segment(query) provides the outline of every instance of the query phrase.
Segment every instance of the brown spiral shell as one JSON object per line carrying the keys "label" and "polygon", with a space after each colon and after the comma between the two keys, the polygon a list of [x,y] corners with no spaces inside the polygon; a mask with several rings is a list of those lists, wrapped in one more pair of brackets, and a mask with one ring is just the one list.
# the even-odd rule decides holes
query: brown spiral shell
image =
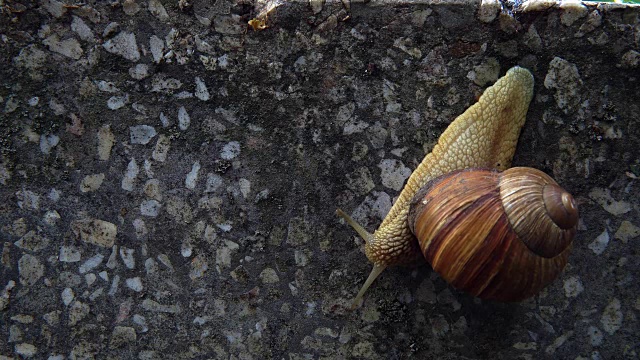
{"label": "brown spiral shell", "polygon": [[534,295],[556,278],[566,264],[578,221],[578,211],[573,197],[542,171],[531,168],[515,167],[502,172],[483,169],[467,169],[454,172],[435,179],[422,188],[413,199],[409,215],[409,223],[411,230],[418,240],[423,254],[434,270],[453,286],[481,298],[502,301],[518,301]]}

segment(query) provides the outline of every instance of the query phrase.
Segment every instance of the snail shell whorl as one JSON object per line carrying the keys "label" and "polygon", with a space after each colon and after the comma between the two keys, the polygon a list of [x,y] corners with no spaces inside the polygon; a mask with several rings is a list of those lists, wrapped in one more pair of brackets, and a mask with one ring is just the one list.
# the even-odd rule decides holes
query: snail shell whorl
{"label": "snail shell whorl", "polygon": [[504,301],[515,301],[524,299],[537,293],[560,273],[566,264],[578,218],[576,205],[572,197],[558,186],[553,180],[541,171],[529,168],[513,168],[501,173],[495,170],[469,169],[454,172],[433,180],[419,191],[412,203],[409,215],[409,226],[418,239],[424,256],[436,271],[453,286],[482,298]]}

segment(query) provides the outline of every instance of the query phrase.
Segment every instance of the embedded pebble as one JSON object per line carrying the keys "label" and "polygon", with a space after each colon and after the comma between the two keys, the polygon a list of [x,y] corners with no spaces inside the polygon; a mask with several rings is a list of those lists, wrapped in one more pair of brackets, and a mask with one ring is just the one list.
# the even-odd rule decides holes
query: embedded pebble
{"label": "embedded pebble", "polygon": [[107,107],[111,110],[116,110],[121,108],[124,107],[129,100],[129,96],[125,94],[125,95],[118,96],[114,96],[110,97],[107,101]]}
{"label": "embedded pebble", "polygon": [[[109,82],[104,80],[101,80],[96,82],[97,89],[104,92],[112,93],[116,93],[120,91],[113,82]],[[109,125],[105,125],[102,127],[109,127]]]}
{"label": "embedded pebble", "polygon": [[87,285],[87,286],[91,286],[95,281],[97,279],[96,275],[92,273],[89,273],[85,275],[85,281]]}
{"label": "embedded pebble", "polygon": [[104,247],[113,247],[117,233],[117,226],[109,222],[97,219],[85,219],[83,220],[76,220],[71,223],[71,227],[76,236],[80,237],[82,241]]}
{"label": "embedded pebble", "polygon": [[105,161],[109,159],[113,145],[115,144],[115,138],[111,130],[110,125],[103,125],[98,131],[97,135],[98,141],[98,156],[99,160]]}
{"label": "embedded pebble", "polygon": [[98,174],[89,175],[85,176],[80,184],[80,190],[82,193],[91,192],[97,190],[101,186],[105,176],[102,172]]}
{"label": "embedded pebble", "polygon": [[59,141],[59,137],[55,135],[51,134],[52,135],[44,135],[44,134],[40,136],[40,150],[41,150],[43,154],[50,154],[51,150],[56,146],[58,145]]}
{"label": "embedded pebble", "polygon": [[16,354],[17,354],[23,357],[31,357],[37,354],[38,351],[36,346],[26,343],[19,343],[21,344],[16,344],[14,349]]}
{"label": "embedded pebble", "polygon": [[136,125],[138,126],[133,126],[129,128],[130,132],[130,144],[139,144],[146,145],[152,138],[156,136],[156,131],[154,127],[147,125]]}
{"label": "embedded pebble", "polygon": [[190,279],[193,280],[201,278],[208,269],[208,262],[206,261],[206,257],[202,255],[197,255],[191,262],[191,270],[189,274]]}
{"label": "embedded pebble", "polygon": [[76,300],[73,303],[69,309],[68,318],[68,325],[73,326],[82,320],[88,315],[90,311],[90,307],[88,305]]}
{"label": "embedded pebble", "polygon": [[238,182],[241,194],[245,199],[248,198],[249,195],[251,190],[251,184],[249,180],[242,178],[238,180]]}
{"label": "embedded pebble", "polygon": [[112,251],[107,261],[106,266],[110,269],[114,269],[117,265],[118,246],[116,245],[115,244],[112,248]]}
{"label": "embedded pebble", "polygon": [[225,160],[231,160],[237,157],[240,153],[241,152],[240,143],[236,141],[232,141],[224,145],[220,153],[220,157]]}
{"label": "embedded pebble", "polygon": [[130,249],[125,247],[121,247],[119,252],[125,266],[129,269],[134,269],[135,267],[135,256],[134,258],[135,251],[134,249]]}
{"label": "embedded pebble", "polygon": [[560,16],[561,23],[566,26],[570,26],[576,21],[581,18],[586,16],[588,12],[587,7],[577,0],[564,0],[560,3],[559,8],[563,10]]}
{"label": "embedded pebble", "polygon": [[479,20],[483,22],[488,23],[492,22],[497,17],[498,13],[502,6],[499,0],[482,0],[480,7],[477,14]]}
{"label": "embedded pebble", "polygon": [[58,212],[54,210],[50,210],[52,211],[47,211],[43,217],[43,221],[47,224],[54,227],[61,218]]}
{"label": "embedded pebble", "polygon": [[233,253],[239,249],[239,245],[232,241],[228,240],[224,240],[224,245],[216,249],[216,264],[222,268],[226,268],[230,267],[231,263],[231,257],[232,253]]}
{"label": "embedded pebble", "polygon": [[625,201],[617,201],[612,197],[608,188],[593,188],[589,193],[589,197],[595,201],[601,206],[608,212],[613,215],[618,216],[629,212],[632,208],[630,203]]}
{"label": "embedded pebble", "polygon": [[132,158],[128,165],[125,173],[121,183],[121,189],[128,191],[133,191],[135,181],[137,177],[139,172],[139,168],[134,158]]}
{"label": "embedded pebble", "polygon": [[605,231],[598,236],[593,242],[588,245],[588,248],[592,250],[596,255],[599,255],[603,253],[607,247],[607,246],[609,242],[610,238],[608,231],[605,228]]}
{"label": "embedded pebble", "polygon": [[140,59],[140,55],[136,41],[135,35],[130,32],[122,31],[111,39],[107,40],[103,45],[104,49],[109,52],[123,57],[128,60],[133,61],[137,61]]}
{"label": "embedded pebble", "polygon": [[140,207],[140,211],[141,215],[151,217],[157,217],[159,213],[161,206],[161,204],[156,200],[152,199],[150,200],[146,200],[141,203]]}
{"label": "embedded pebble", "polygon": [[383,185],[394,190],[399,191],[401,190],[403,186],[405,181],[411,174],[411,170],[405,166],[401,161],[394,159],[386,159],[382,160],[378,166],[382,170],[380,175]]}
{"label": "embedded pebble", "polygon": [[60,249],[58,260],[62,262],[76,262],[80,261],[81,257],[81,253],[80,252],[76,247],[72,246],[62,246]]}
{"label": "embedded pebble", "polygon": [[112,281],[108,294],[110,296],[114,296],[116,293],[118,289],[120,281],[120,277],[119,275],[115,275]]}
{"label": "embedded pebble", "polygon": [[38,210],[40,207],[40,196],[32,191],[27,190],[23,190],[15,193],[18,200],[17,205],[22,209],[29,209]]}
{"label": "embedded pebble", "polygon": [[136,333],[134,328],[130,327],[119,326],[115,326],[111,336],[110,343],[110,348],[118,348],[128,343],[135,342],[137,338]]}
{"label": "embedded pebble", "polygon": [[14,243],[19,248],[35,252],[45,249],[49,243],[49,239],[36,233],[34,230],[31,230]]}
{"label": "embedded pebble", "polygon": [[204,81],[199,77],[195,78],[196,87],[195,92],[195,96],[199,99],[203,101],[207,101],[210,99],[210,95],[206,85]]}
{"label": "embedded pebble", "polygon": [[578,296],[579,294],[583,292],[584,288],[582,283],[578,277],[570,277],[565,280],[564,281],[564,286],[565,296],[569,298],[574,298]]}
{"label": "embedded pebble", "polygon": [[164,45],[164,41],[155,35],[151,35],[149,43],[150,43],[150,50],[152,54],[155,63],[159,63],[163,58]]}
{"label": "embedded pebble", "polygon": [[70,58],[76,60],[80,59],[83,55],[83,51],[81,46],[79,42],[74,38],[69,38],[64,40],[60,40],[58,36],[54,34],[48,37],[41,42],[50,49],[49,50]]}
{"label": "embedded pebble", "polygon": [[198,173],[201,167],[199,161],[196,161],[192,166],[191,170],[187,175],[185,180],[185,184],[186,188],[191,189],[195,189],[198,177]]}
{"label": "embedded pebble", "polygon": [[79,273],[83,274],[88,272],[92,270],[101,264],[105,256],[101,254],[97,254],[85,261],[79,268]]}
{"label": "embedded pebble", "polygon": [[352,172],[345,175],[347,179],[345,186],[354,192],[358,195],[363,195],[368,193],[375,187],[375,183],[373,181],[371,173],[367,167],[362,166],[356,169]]}
{"label": "embedded pebble", "polygon": [[72,289],[70,288],[65,288],[62,292],[61,297],[63,302],[65,306],[68,306],[73,301],[74,297],[74,293]]}
{"label": "embedded pebble", "polygon": [[20,277],[20,283],[28,286],[33,285],[43,276],[44,272],[44,267],[41,263],[36,257],[29,254],[25,254],[19,259],[18,264],[18,269]]}
{"label": "embedded pebble", "polygon": [[591,345],[596,347],[601,345],[603,341],[604,336],[601,330],[594,326],[589,326],[588,331],[588,335],[590,339]]}
{"label": "embedded pebble", "polygon": [[472,81],[479,86],[483,87],[490,83],[494,82],[498,79],[500,72],[500,64],[496,58],[489,58],[480,65],[474,66],[474,70],[470,71],[467,75],[467,78]]}
{"label": "embedded pebble", "polygon": [[152,158],[157,161],[162,162],[166,160],[167,156],[170,146],[170,142],[169,138],[164,135],[159,135],[156,145],[152,154]]}
{"label": "embedded pebble", "polygon": [[583,83],[576,65],[566,60],[556,56],[549,64],[549,69],[544,80],[544,86],[548,89],[555,90],[554,98],[558,107],[566,114],[570,112],[575,111],[581,102],[582,96],[581,88]]}
{"label": "embedded pebble", "polygon": [[437,316],[431,319],[430,320],[432,328],[432,332],[434,336],[439,337],[443,337],[450,330],[450,326],[446,319],[443,315],[437,315]]}
{"label": "embedded pebble", "polygon": [[137,80],[141,80],[149,76],[149,69],[148,65],[144,64],[138,64],[128,70],[131,77]]}
{"label": "embedded pebble", "polygon": [[165,8],[159,0],[149,0],[148,5],[148,9],[151,14],[157,18],[162,21],[166,21],[169,20],[169,16]]}
{"label": "embedded pebble", "polygon": [[89,26],[79,17],[74,15],[72,18],[71,26],[71,30],[77,33],[81,40],[91,42],[95,41],[93,32]]}
{"label": "embedded pebble", "polygon": [[216,191],[223,184],[223,180],[222,177],[214,173],[208,173],[207,175],[207,179],[205,192],[207,193],[211,193]]}
{"label": "embedded pebble", "polygon": [[626,244],[630,240],[640,235],[640,228],[636,226],[630,222],[625,220],[620,225],[613,238],[620,240]]}
{"label": "embedded pebble", "polygon": [[180,130],[185,131],[189,128],[191,120],[189,115],[184,107],[185,106],[183,106],[179,108],[178,113],[178,123]]}
{"label": "embedded pebble", "polygon": [[[155,199],[159,201],[163,199],[162,193],[160,187],[160,181],[157,179],[149,179],[145,184],[143,188],[144,188],[144,192],[147,197],[153,199]],[[143,220],[137,219],[138,221],[142,221]],[[135,225],[135,219],[134,221],[134,227]]]}
{"label": "embedded pebble", "polygon": [[259,277],[264,284],[271,284],[276,283],[280,281],[278,276],[275,270],[271,268],[265,268],[259,275]]}
{"label": "embedded pebble", "polygon": [[133,278],[129,278],[125,280],[126,285],[131,289],[136,292],[141,292],[143,289],[143,285],[141,280],[140,277],[135,277]]}
{"label": "embedded pebble", "polygon": [[604,330],[606,332],[610,335],[612,335],[621,328],[623,320],[623,315],[621,309],[621,304],[619,299],[613,298],[604,310],[600,320]]}

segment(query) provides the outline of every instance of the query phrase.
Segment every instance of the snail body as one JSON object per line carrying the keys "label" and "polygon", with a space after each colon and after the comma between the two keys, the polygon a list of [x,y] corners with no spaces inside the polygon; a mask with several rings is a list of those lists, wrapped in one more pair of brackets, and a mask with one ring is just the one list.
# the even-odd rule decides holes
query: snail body
{"label": "snail body", "polygon": [[[477,102],[454,120],[441,135],[436,144],[411,175],[388,214],[374,233],[370,233],[340,209],[336,211],[365,241],[365,254],[374,267],[354,300],[352,308],[359,306],[365,292],[374,281],[388,266],[413,264],[423,258],[421,246],[411,228],[409,217],[412,201],[421,188],[432,185],[433,180],[467,168],[486,168],[504,171],[510,166],[533,93],[533,75],[523,67],[513,67],[484,92]],[[551,262],[556,269],[564,267],[570,246],[569,235],[565,239],[563,244],[551,246],[550,250],[541,245],[545,236],[528,239],[529,248],[542,251],[545,259],[549,258],[547,252],[554,253],[553,261],[539,260],[543,265],[531,271],[512,271],[519,279],[515,282],[531,284],[526,292],[528,296],[543,287],[553,277],[547,267]],[[450,279],[454,284],[476,295],[494,299],[517,300],[519,296],[507,294],[503,296],[492,294],[486,286],[476,290],[466,285],[468,281],[457,271]],[[436,264],[449,264],[457,268],[467,268],[465,261],[452,260],[448,257],[435,257]],[[526,203],[517,221],[532,225],[535,221]],[[499,245],[489,257],[509,256],[520,259],[520,255],[505,252]],[[504,273],[491,277],[495,283],[501,282]],[[459,189],[449,194],[452,199],[459,198]],[[475,250],[481,250],[487,247],[479,243]],[[525,273],[534,279],[522,280]],[[493,197],[496,191],[495,187],[489,191]],[[509,289],[504,286],[494,286],[499,289]],[[464,215],[465,211],[459,211],[459,215]],[[508,264],[510,260],[500,260]],[[445,218],[437,221],[449,221]],[[523,193],[516,191],[516,196]],[[443,262],[438,259],[449,259]],[[464,187],[464,183],[458,185]]]}
{"label": "snail body", "polygon": [[577,206],[572,196],[564,190],[550,177],[543,172],[532,168],[516,167],[502,172],[484,169],[468,169],[449,173],[430,182],[415,195],[411,203],[408,218],[410,229],[416,237],[422,253],[433,269],[454,287],[468,292],[480,298],[501,301],[519,301],[534,295],[556,278],[566,265],[578,222]]}

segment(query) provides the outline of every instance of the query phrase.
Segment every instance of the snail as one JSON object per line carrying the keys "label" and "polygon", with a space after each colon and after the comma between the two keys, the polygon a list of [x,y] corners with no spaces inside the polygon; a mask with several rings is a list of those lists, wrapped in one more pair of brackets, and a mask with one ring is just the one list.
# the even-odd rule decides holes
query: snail
{"label": "snail", "polygon": [[[521,177],[522,168],[509,169],[533,93],[533,77],[529,71],[520,67],[514,67],[483,92],[478,101],[452,122],[442,134],[434,147],[411,175],[391,209],[377,230],[372,234],[340,209],[336,211],[365,241],[365,254],[374,267],[353,302],[352,309],[359,305],[366,291],[377,277],[389,266],[414,264],[425,257],[440,274],[455,287],[464,289],[476,296],[494,300],[513,301],[533,295],[559,274],[566,263],[577,220],[577,208],[572,197],[544,173],[528,167],[525,172],[532,178]],[[528,262],[540,267],[528,270],[517,268],[514,261],[523,260],[526,249],[511,244],[517,240],[482,240],[490,223],[481,219],[478,225],[485,233],[475,232],[456,236],[450,234],[466,226],[464,217],[473,211],[459,210],[469,205],[462,194],[469,195],[477,190],[466,189],[469,182],[476,182],[478,177],[483,179],[479,187],[484,193],[478,198],[494,197],[489,201],[495,208],[515,212],[519,225],[532,226],[542,216],[540,211],[531,212],[531,197],[522,197],[519,210],[513,210],[514,204],[498,206],[503,182],[517,187],[507,194],[513,196],[538,194],[537,200],[559,203],[565,207],[552,210],[552,220],[566,216],[558,226],[563,230],[560,243],[547,247],[541,244],[546,235],[528,238],[528,251],[539,251],[541,257]],[[468,264],[482,256],[495,258],[485,267],[494,266],[495,270],[487,272],[489,279],[479,279],[478,264]],[[424,207],[424,196],[432,196],[433,186],[454,181],[458,189],[449,185],[444,195],[438,195],[438,203],[432,204],[430,199]],[[515,279],[523,284],[506,285],[505,274],[497,263],[510,265]],[[497,248],[484,255],[472,255],[460,249],[465,246],[476,254],[493,246]],[[440,207],[451,208],[452,214],[440,218]],[[424,225],[411,224],[411,220],[429,223],[434,222],[426,232]],[[452,241],[443,246],[442,238],[464,241],[456,245]],[[519,189],[520,186],[532,186],[537,183],[539,188]],[[452,202],[462,203],[457,213]],[[484,211],[477,216],[498,216]],[[507,180],[515,172],[519,181]],[[432,212],[435,205],[435,215],[419,215],[425,212]],[[491,281],[500,283],[492,287],[484,286]],[[512,254],[507,251],[513,248],[521,252]],[[543,225],[542,229],[554,228],[554,225]],[[456,249],[453,255],[448,254],[449,249]],[[500,235],[514,238],[513,233]],[[453,258],[456,252],[464,257]],[[446,233],[438,233],[433,226]],[[420,244],[415,236],[422,237]]]}

